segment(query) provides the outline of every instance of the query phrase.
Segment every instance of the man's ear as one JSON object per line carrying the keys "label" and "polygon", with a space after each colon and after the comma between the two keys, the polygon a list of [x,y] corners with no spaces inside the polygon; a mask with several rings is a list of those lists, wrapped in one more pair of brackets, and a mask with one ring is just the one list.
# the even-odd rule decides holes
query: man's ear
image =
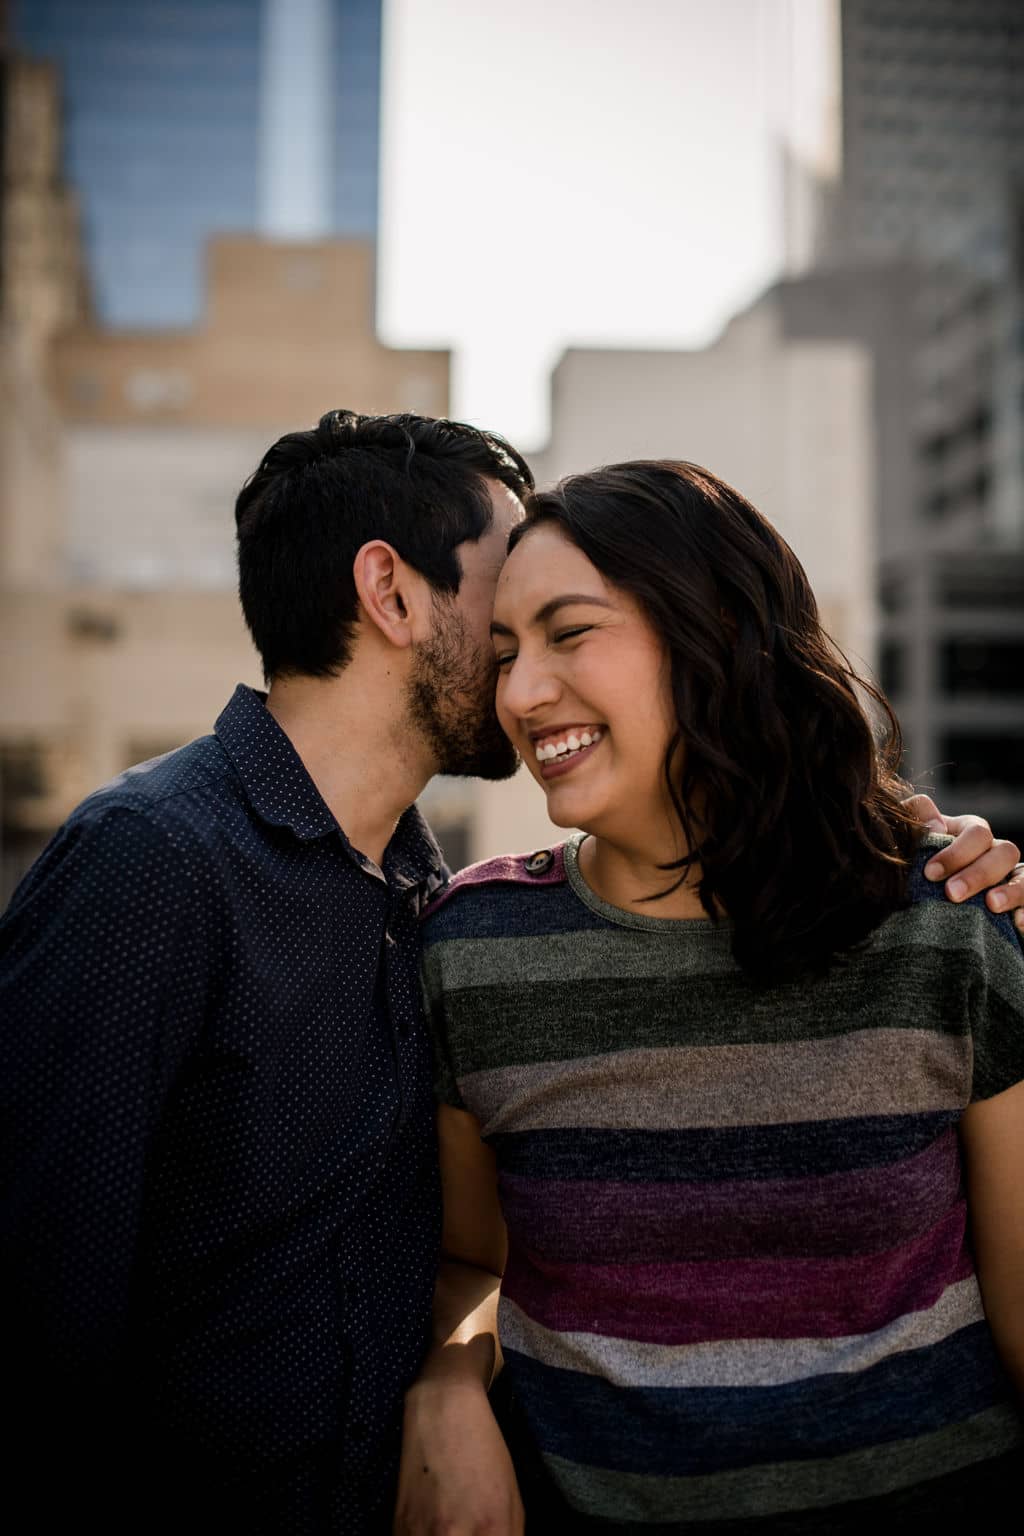
{"label": "man's ear", "polygon": [[420,597],[418,587],[420,580],[391,545],[380,539],[363,544],[356,554],[353,566],[353,577],[357,595],[364,616],[394,647],[405,648],[412,644],[417,616],[415,610]]}

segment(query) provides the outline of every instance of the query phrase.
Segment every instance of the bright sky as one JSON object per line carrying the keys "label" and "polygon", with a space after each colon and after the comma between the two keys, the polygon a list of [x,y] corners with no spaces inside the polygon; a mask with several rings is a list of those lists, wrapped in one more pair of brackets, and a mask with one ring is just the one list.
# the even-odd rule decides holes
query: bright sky
{"label": "bright sky", "polygon": [[829,89],[828,32],[832,0],[386,0],[378,321],[383,339],[393,345],[453,347],[453,414],[499,429],[528,451],[547,438],[547,374],[569,344],[702,346],[779,271],[784,256],[779,138],[820,156]]}

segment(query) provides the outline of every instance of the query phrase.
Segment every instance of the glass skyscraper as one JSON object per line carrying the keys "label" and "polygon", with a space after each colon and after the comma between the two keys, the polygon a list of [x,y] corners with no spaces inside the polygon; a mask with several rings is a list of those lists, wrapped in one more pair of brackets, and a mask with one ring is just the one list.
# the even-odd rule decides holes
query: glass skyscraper
{"label": "glass skyscraper", "polygon": [[300,74],[290,82],[267,68],[268,23],[275,0],[12,0],[11,40],[25,54],[54,60],[60,70],[64,102],[65,173],[79,200],[88,271],[98,319],[115,328],[191,327],[200,319],[203,301],[202,248],[214,232],[249,233],[265,228],[265,163],[272,152],[281,163],[281,145],[267,145],[267,120],[287,134],[287,102],[268,118],[267,79],[278,91],[290,88],[298,108],[304,92],[315,88],[325,98],[318,119],[329,142],[315,147],[326,172],[318,229],[321,234],[375,238],[377,223],[381,0],[313,0],[278,11],[285,35],[313,15],[326,51],[314,81]]}

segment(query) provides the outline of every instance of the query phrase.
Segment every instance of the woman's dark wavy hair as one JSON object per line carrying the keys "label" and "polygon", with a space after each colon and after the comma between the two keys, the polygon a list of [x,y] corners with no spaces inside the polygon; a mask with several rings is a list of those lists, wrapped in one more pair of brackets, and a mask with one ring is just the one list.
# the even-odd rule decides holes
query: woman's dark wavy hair
{"label": "woman's dark wavy hair", "polygon": [[[909,791],[896,774],[902,748],[898,722],[882,693],[857,675],[826,634],[804,570],[784,540],[746,499],[705,469],[686,462],[646,461],[612,465],[569,478],[530,499],[526,521],[512,530],[511,549],[540,524],[556,524],[611,584],[635,597],[668,648],[677,730],[665,757],[665,778],[690,851],[662,868],[678,872],[677,890],[692,864],[700,867],[700,901],[712,917],[720,903],[734,923],[734,957],[750,979],[765,983],[820,969],[862,941],[890,913],[907,904],[908,861],[922,830],[899,802]],[[877,741],[857,692],[871,700],[879,716]]]}

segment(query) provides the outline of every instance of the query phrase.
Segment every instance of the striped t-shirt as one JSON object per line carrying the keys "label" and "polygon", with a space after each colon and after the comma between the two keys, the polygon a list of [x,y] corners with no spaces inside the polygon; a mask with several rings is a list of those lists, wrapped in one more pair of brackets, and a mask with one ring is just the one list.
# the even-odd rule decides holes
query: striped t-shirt
{"label": "striped t-shirt", "polygon": [[887,1514],[949,1510],[969,1489],[979,1508],[1023,1457],[1024,1417],[996,1355],[971,1261],[957,1124],[963,1109],[1024,1079],[1024,961],[1010,920],[993,916],[979,899],[956,907],[920,871],[942,839],[922,843],[911,882],[912,905],[888,917],[859,951],[824,975],[757,991],[733,962],[729,924],[632,915],[597,898],[579,873],[577,835],[546,859],[504,859],[473,867],[456,880],[425,921],[424,986],[437,1044],[439,1096],[473,1113],[496,1158],[510,1248],[499,1313],[506,1368],[538,1449],[568,1505],[604,1528],[642,1524],[829,1531]]}

